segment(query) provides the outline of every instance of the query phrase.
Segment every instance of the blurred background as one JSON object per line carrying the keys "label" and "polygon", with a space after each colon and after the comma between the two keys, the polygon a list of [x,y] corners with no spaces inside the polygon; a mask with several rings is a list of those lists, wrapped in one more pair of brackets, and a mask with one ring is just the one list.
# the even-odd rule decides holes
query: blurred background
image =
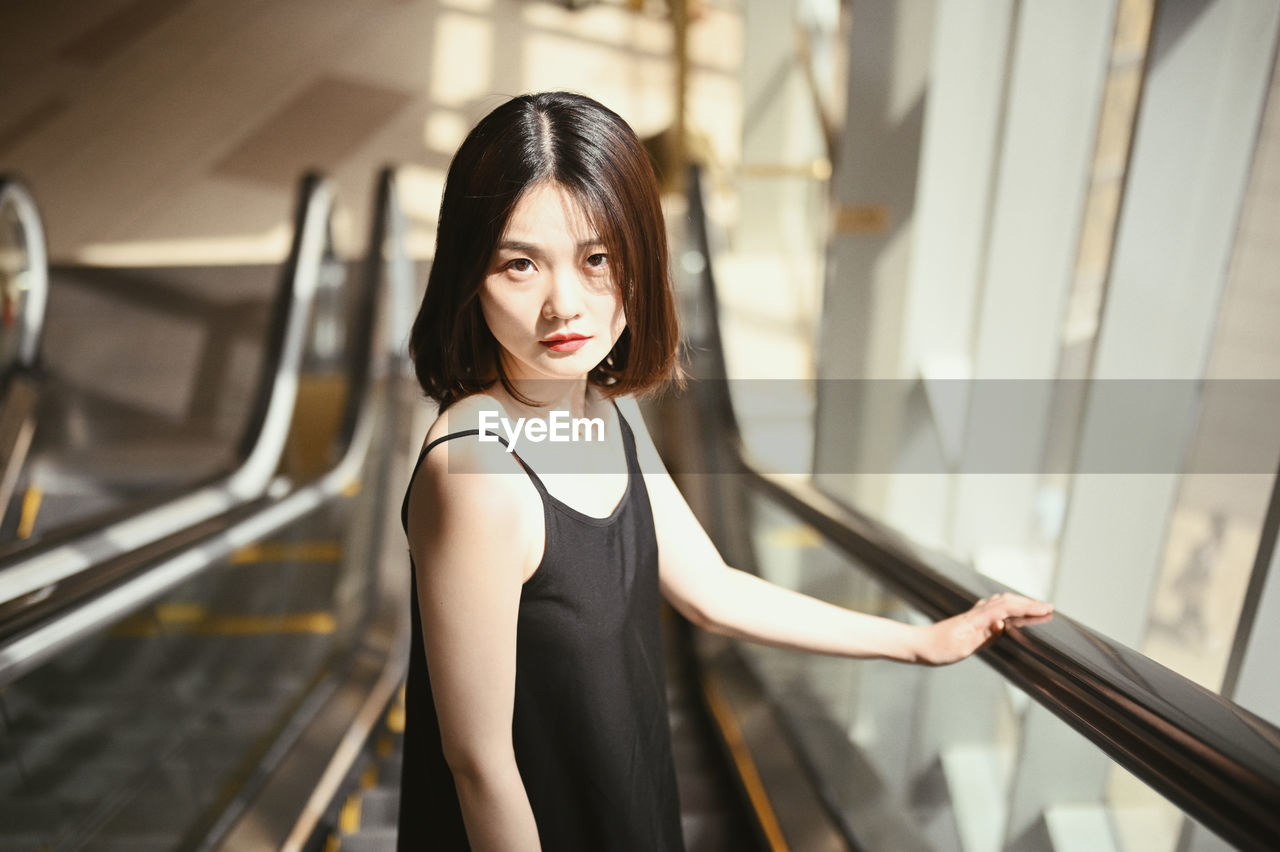
{"label": "blurred background", "polygon": [[647,409],[688,496],[734,563],[815,595],[908,620],[941,617],[1004,587],[1054,601],[1062,618],[1021,632],[1009,651],[939,671],[821,659],[710,641],[672,626],[672,697],[689,849],[1267,849],[1280,835],[1280,689],[1268,651],[1280,644],[1280,489],[1280,3],[1273,0],[579,0],[11,0],[0,5],[0,282],[3,292],[4,407],[0,419],[0,849],[392,848],[407,576],[395,511],[431,412],[407,376],[402,346],[430,264],[440,195],[450,156],[474,122],[514,93],[579,90],[617,110],[646,141],[660,170],[697,392],[661,398]]}

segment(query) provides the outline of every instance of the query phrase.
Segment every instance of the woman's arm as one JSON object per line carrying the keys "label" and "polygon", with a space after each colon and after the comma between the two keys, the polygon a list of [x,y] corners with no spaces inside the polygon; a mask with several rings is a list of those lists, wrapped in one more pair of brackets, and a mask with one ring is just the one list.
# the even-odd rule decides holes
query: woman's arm
{"label": "woman's arm", "polygon": [[415,564],[424,642],[445,757],[452,772],[469,841],[473,850],[539,850],[537,828],[515,760],[512,741],[517,617],[523,579],[541,551],[543,531],[541,511],[530,512],[525,478],[511,475],[512,460],[500,447],[462,439],[441,444],[426,458],[415,482],[409,506],[409,541]]}
{"label": "woman's arm", "polygon": [[846,609],[770,583],[754,575],[726,566],[662,464],[635,403],[628,400],[622,407],[637,436],[638,449],[651,499],[659,545],[660,579],[665,598],[696,626],[717,633],[787,648],[849,657],[880,658],[935,665],[952,663],[967,656],[999,636],[1009,619],[1038,618],[1050,615],[1053,606],[1017,595],[1005,594],[982,600],[965,613],[930,625],[914,625]]}

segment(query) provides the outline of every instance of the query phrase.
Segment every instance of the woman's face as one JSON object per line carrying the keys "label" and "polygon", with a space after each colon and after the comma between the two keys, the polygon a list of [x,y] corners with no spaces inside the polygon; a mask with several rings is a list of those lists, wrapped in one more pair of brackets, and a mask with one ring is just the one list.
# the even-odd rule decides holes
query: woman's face
{"label": "woman's face", "polygon": [[500,346],[505,368],[510,379],[581,379],[607,356],[626,326],[620,291],[604,245],[576,200],[557,183],[545,182],[529,187],[516,205],[479,289],[480,306],[487,325]]}

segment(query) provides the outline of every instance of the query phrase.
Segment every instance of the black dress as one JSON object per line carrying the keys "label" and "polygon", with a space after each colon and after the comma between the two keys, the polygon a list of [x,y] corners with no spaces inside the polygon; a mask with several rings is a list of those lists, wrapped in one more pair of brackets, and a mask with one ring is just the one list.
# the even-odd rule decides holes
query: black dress
{"label": "black dress", "polygon": [[[648,493],[637,460],[633,434],[619,411],[628,472],[628,488],[608,518],[587,516],[550,495],[536,473],[525,467],[543,502],[546,535],[544,557],[522,591],[518,617],[513,729],[515,755],[545,852],[624,850],[649,851],[684,850],[667,711],[661,637],[656,536]],[[469,849],[451,773],[444,761],[424,650],[415,579],[412,601],[413,637],[406,695],[407,715],[399,823],[399,850],[462,850]],[[442,437],[425,448],[417,465],[437,442],[479,433],[470,430]]]}

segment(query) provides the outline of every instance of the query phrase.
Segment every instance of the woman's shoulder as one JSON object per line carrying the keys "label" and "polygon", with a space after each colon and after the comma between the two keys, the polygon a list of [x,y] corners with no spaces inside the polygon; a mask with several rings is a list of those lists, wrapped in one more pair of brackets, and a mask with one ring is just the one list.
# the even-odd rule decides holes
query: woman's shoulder
{"label": "woman's shoulder", "polygon": [[474,394],[458,401],[439,413],[427,432],[425,441],[428,445],[437,439],[480,428],[486,412],[499,408],[497,401],[486,394]]}
{"label": "woman's shoulder", "polygon": [[497,441],[482,441],[473,434],[438,440],[474,429],[479,407],[467,399],[447,409],[429,429],[423,447],[430,448],[414,473],[407,498],[406,531],[418,571],[437,572],[443,566],[468,566],[509,563],[521,567],[521,577],[527,577],[537,564],[542,544],[542,510],[539,496],[516,458]]}
{"label": "woman's shoulder", "polygon": [[410,516],[417,515],[416,508],[437,514],[468,513],[483,509],[485,513],[500,517],[505,511],[518,511],[528,502],[528,478],[518,460],[492,435],[477,434],[483,411],[493,407],[493,400],[478,394],[460,401],[442,412],[428,430],[423,444],[425,453],[410,484]]}
{"label": "woman's shoulder", "polygon": [[440,413],[428,429],[423,444],[424,457],[421,466],[429,473],[439,473],[443,468],[452,473],[475,474],[491,474],[519,472],[520,468],[491,429],[483,429],[486,413],[498,405],[492,398],[477,394],[459,401]]}

